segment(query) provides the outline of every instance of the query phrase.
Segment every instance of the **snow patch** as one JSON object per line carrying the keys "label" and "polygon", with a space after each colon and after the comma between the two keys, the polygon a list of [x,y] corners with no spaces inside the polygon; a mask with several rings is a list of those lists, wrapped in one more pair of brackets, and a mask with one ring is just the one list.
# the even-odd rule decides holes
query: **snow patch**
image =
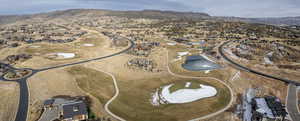
{"label": "snow patch", "polygon": [[180,56],[184,56],[189,54],[189,52],[187,51],[185,52],[178,52],[176,53]]}
{"label": "snow patch", "polygon": [[201,54],[201,56],[207,60],[208,60],[215,63],[215,61],[214,61],[208,57],[204,54]]}
{"label": "snow patch", "polygon": [[191,83],[192,82],[186,82],[185,86],[186,88],[190,87]]}
{"label": "snow patch", "polygon": [[95,44],[86,43],[82,45],[88,47],[93,47],[94,45]]}
{"label": "snow patch", "polygon": [[170,43],[172,42],[168,43],[167,44],[167,45],[174,46],[177,44],[174,42]]}
{"label": "snow patch", "polygon": [[61,59],[67,59],[74,58],[75,57],[75,53],[64,53],[61,52],[57,53],[51,53],[47,55],[48,58]]}
{"label": "snow patch", "polygon": [[[217,90],[214,87],[201,84],[200,83],[200,88],[196,89],[180,89],[176,91],[171,93],[169,89],[169,88],[173,86],[175,84],[172,84],[165,86],[156,90],[156,92],[152,94],[151,104],[155,106],[159,106],[161,104],[179,104],[193,102],[198,100],[201,99],[215,96],[217,94]],[[190,86],[191,82],[187,82],[185,86]]]}
{"label": "snow patch", "polygon": [[28,47],[32,48],[40,48],[42,46],[36,45],[33,45]]}
{"label": "snow patch", "polygon": [[58,57],[62,57],[66,59],[69,58],[74,58],[75,56],[75,54],[73,53],[56,53]]}
{"label": "snow patch", "polygon": [[182,55],[183,56],[190,54],[187,50],[186,52],[177,52],[177,56],[178,55],[176,59],[172,60],[172,62],[174,62],[178,61],[182,59]]}

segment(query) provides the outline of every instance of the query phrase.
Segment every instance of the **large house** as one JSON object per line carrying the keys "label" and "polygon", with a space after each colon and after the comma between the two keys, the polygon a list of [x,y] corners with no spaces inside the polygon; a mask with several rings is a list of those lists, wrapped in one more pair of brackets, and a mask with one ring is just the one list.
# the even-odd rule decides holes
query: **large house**
{"label": "large house", "polygon": [[53,98],[55,99],[50,99],[45,101],[44,104],[44,112],[39,121],[51,121],[55,120],[66,121],[80,121],[87,120],[88,118],[87,106],[85,102],[81,100],[69,100],[61,98]]}
{"label": "large house", "polygon": [[269,96],[267,96],[262,98],[263,97],[258,98],[258,97],[252,99],[253,113],[252,119],[253,121],[270,120],[281,120],[283,121],[287,115],[285,108],[277,97]]}
{"label": "large house", "polygon": [[81,102],[76,102],[64,104],[62,106],[61,114],[63,121],[79,121],[88,119],[88,114],[86,104],[84,102],[80,101]]}

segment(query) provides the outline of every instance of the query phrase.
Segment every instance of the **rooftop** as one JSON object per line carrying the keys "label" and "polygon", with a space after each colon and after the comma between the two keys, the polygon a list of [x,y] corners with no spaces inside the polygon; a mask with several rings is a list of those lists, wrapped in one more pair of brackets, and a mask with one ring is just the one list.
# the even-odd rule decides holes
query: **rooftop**
{"label": "rooftop", "polygon": [[72,103],[64,104],[63,105],[63,117],[64,119],[73,118],[75,116],[79,115],[83,115],[87,114],[87,107],[85,103],[81,101]]}

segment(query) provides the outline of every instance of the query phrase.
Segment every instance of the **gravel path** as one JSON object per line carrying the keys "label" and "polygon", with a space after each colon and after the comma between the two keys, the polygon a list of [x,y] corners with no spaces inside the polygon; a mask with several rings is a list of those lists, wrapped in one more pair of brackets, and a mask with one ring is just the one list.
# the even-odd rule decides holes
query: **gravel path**
{"label": "gravel path", "polygon": [[105,111],[110,114],[110,115],[116,119],[120,120],[121,121],[126,121],[126,120],[116,115],[109,110],[109,106],[112,102],[113,101],[118,97],[119,93],[119,89],[117,83],[117,81],[114,75],[110,73],[99,70],[102,72],[107,74],[111,76],[113,80],[115,90],[115,94],[114,95],[105,105]]}

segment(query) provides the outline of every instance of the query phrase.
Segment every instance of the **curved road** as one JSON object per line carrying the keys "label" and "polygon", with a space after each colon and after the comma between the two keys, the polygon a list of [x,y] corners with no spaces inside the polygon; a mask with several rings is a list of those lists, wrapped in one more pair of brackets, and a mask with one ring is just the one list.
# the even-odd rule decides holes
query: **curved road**
{"label": "curved road", "polygon": [[286,99],[287,112],[288,112],[290,116],[293,121],[300,121],[300,114],[298,108],[297,91],[296,87],[299,86],[300,86],[300,83],[296,81],[291,80],[278,77],[277,77],[253,70],[237,63],[232,60],[225,55],[223,51],[223,47],[233,41],[229,41],[225,42],[219,46],[218,50],[221,56],[228,62],[241,69],[245,71],[250,72],[254,74],[269,78],[281,81],[285,83],[289,84],[288,89],[288,93]]}
{"label": "curved road", "polygon": [[[27,80],[29,78],[35,74],[43,71],[60,68],[70,66],[86,63],[94,61],[96,61],[119,55],[124,53],[131,49],[133,47],[134,43],[133,41],[128,39],[129,43],[130,41],[130,46],[127,48],[119,52],[109,55],[92,59],[90,59],[82,61],[66,64],[50,67],[39,69],[34,69],[26,68],[33,71],[32,72],[29,76],[16,80],[8,80],[3,78],[3,76],[0,77],[0,80],[7,81],[13,81],[19,83],[20,87],[20,92],[18,110],[15,119],[15,121],[26,121],[27,119],[28,108],[29,98],[29,93],[28,89]],[[109,113],[114,117],[118,119],[113,113]],[[13,66],[12,69],[19,70],[15,68]],[[117,93],[114,97],[115,97],[119,94]],[[118,89],[115,84],[116,90]],[[115,79],[114,82],[116,84]]]}
{"label": "curved road", "polygon": [[228,41],[226,42],[225,42],[221,45],[219,46],[218,51],[223,58],[230,63],[239,68],[245,71],[247,71],[255,74],[258,75],[273,79],[282,81],[283,82],[290,84],[290,83],[295,85],[300,86],[300,83],[295,81],[282,78],[273,76],[271,75],[265,74],[261,72],[256,71],[246,67],[237,63],[230,59],[225,55],[223,51],[223,47],[229,43],[233,41]]}
{"label": "curved road", "polygon": [[298,94],[297,96],[298,91],[297,86],[293,85],[294,84],[289,84],[288,89],[286,101],[286,107],[289,114],[289,115],[293,121],[300,121],[300,115],[298,107],[298,96],[297,98]]}
{"label": "curved road", "polygon": [[[17,80],[7,80],[2,77],[0,79],[1,79],[5,81],[14,81],[19,83],[20,85],[20,93],[18,110],[16,116],[15,121],[26,121],[27,118],[29,97],[27,82],[27,79],[37,73],[40,72],[52,69],[55,69],[64,67],[76,65],[90,62],[100,60],[118,55],[119,55],[126,52],[133,47],[133,41],[129,40],[131,45],[127,48],[119,52],[109,55],[92,59],[66,64],[50,67],[39,69],[29,69],[32,70],[32,74],[24,78]],[[241,65],[229,59],[223,52],[223,47],[227,44],[231,42],[232,41],[227,41],[222,44],[218,49],[219,52],[224,59],[234,65],[243,70],[262,76],[282,81],[283,82],[293,84],[299,86],[300,86],[300,83],[295,81],[281,78],[270,75],[265,74],[248,68]],[[116,92],[113,98],[108,101],[109,102],[105,104],[105,110],[111,115],[117,119],[122,120],[120,121],[125,121],[125,120],[117,116],[108,110],[108,105],[117,97],[119,93],[118,88],[116,81],[116,80],[113,75],[109,74],[113,77],[115,89],[116,89]],[[226,84],[220,80],[212,77],[191,77],[187,76],[177,75],[170,71],[169,66],[167,66],[168,68],[169,73],[175,76],[177,76],[187,78],[209,78],[217,80],[224,84],[230,89],[231,93],[231,98],[230,105],[233,101],[233,92],[231,88]],[[214,116],[222,112],[223,112],[231,106],[229,105],[223,109],[219,111],[209,115],[195,119],[191,119],[194,120],[200,120]],[[289,111],[289,107],[287,107],[288,109]]]}
{"label": "curved road", "polygon": [[169,61],[168,57],[169,59],[168,50],[167,52],[167,69],[168,71],[171,75],[183,78],[188,78],[201,79],[205,78],[208,79],[212,79],[217,81],[221,83],[227,87],[230,91],[231,97],[230,101],[228,105],[222,109],[218,111],[205,116],[189,120],[190,121],[196,121],[203,120],[209,118],[210,118],[224,112],[225,111],[230,108],[230,107],[233,103],[234,97],[233,99],[234,95],[233,95],[234,93],[231,87],[221,80],[213,77],[199,77],[189,76],[179,75],[172,72],[169,67]]}

